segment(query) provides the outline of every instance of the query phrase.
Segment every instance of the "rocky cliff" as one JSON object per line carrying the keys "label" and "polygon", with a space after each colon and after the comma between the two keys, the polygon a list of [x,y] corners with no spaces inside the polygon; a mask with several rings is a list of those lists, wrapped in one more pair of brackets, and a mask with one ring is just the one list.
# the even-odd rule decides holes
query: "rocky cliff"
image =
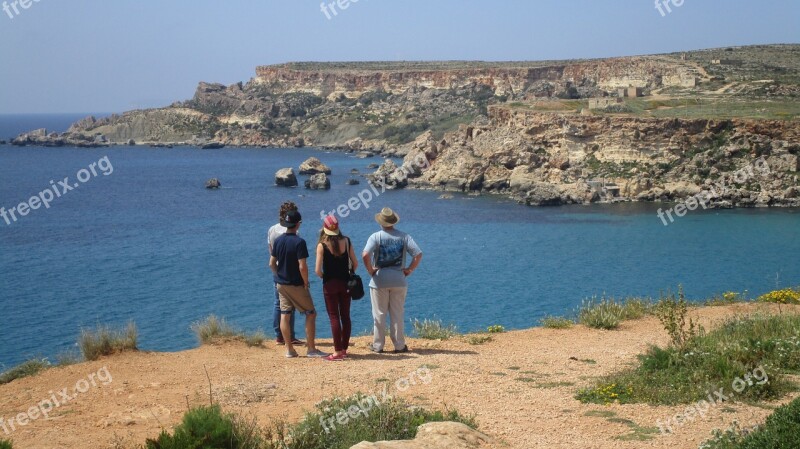
{"label": "rocky cliff", "polygon": [[767,182],[752,180],[735,189],[748,191],[720,197],[717,205],[794,204],[800,88],[800,45],[776,45],[709,50],[679,54],[591,60],[499,63],[477,62],[409,62],[295,63],[258,67],[253,80],[228,86],[214,83],[200,83],[193,98],[164,108],[133,111],[101,119],[91,117],[74,124],[66,134],[54,135],[42,130],[21,135],[11,143],[18,145],[65,145],[92,146],[113,144],[188,145],[216,148],[226,145],[289,147],[312,146],[395,155],[426,153],[434,167],[424,174],[415,169],[411,186],[504,193],[530,204],[553,204],[618,199],[673,199],[731,177],[740,166],[766,156],[774,173]]}
{"label": "rocky cliff", "polygon": [[654,118],[589,116],[580,114],[543,113],[497,106],[489,108],[489,122],[481,125],[465,126],[439,140],[428,134],[418,139],[406,159],[406,165],[417,164],[422,153],[430,163],[430,168],[416,174],[409,170],[412,186],[468,192],[485,192],[505,194],[531,205],[550,205],[615,200],[636,200],[655,201],[684,200],[693,196],[705,199],[709,207],[786,205],[800,206],[797,187],[800,170],[800,125],[797,121],[765,120],[660,119]]}

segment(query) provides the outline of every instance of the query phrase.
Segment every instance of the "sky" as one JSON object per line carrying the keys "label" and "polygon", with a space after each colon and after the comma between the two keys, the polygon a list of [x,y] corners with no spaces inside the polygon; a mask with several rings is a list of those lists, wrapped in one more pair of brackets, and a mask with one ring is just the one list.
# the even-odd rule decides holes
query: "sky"
{"label": "sky", "polygon": [[256,66],[294,61],[475,60],[498,61],[613,57],[731,46],[774,43],[800,43],[800,3],[795,0],[661,0],[661,12],[651,0],[351,0],[346,9],[322,10],[320,0],[7,0],[0,3],[0,37],[0,114],[90,112],[120,112],[132,109],[165,106],[191,97],[199,81],[229,84],[253,78]]}

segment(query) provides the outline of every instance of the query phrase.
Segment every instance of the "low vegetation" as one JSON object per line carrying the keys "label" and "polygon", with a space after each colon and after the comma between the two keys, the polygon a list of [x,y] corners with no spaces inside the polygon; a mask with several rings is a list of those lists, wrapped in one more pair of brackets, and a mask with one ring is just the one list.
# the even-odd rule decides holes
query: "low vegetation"
{"label": "low vegetation", "polygon": [[540,322],[541,326],[551,329],[569,329],[574,325],[574,321],[570,319],[562,317],[556,317],[548,316],[541,319]]}
{"label": "low vegetation", "polygon": [[0,440],[0,449],[13,449],[13,446],[11,441],[9,440]]}
{"label": "low vegetation", "polygon": [[800,373],[800,315],[782,315],[770,316],[755,315],[731,318],[716,329],[707,333],[701,327],[691,334],[688,326],[676,331],[668,347],[653,346],[639,358],[638,366],[610,376],[592,387],[579,391],[577,398],[583,402],[600,403],[642,403],[670,405],[687,403],[708,399],[709,392],[722,390],[726,395],[735,391],[736,400],[763,400],[777,398],[797,388],[785,375]]}
{"label": "low vegetation", "polygon": [[493,341],[493,336],[486,334],[477,334],[473,335],[469,335],[467,341],[472,345],[481,345]]}
{"label": "low vegetation", "polygon": [[78,343],[82,354],[85,360],[90,361],[98,360],[101,357],[129,351],[137,351],[137,344],[138,332],[134,322],[129,322],[127,326],[123,329],[115,329],[105,325],[99,325],[93,330],[82,328]]}
{"label": "low vegetation", "polygon": [[412,323],[414,332],[419,338],[433,340],[447,340],[458,335],[458,331],[456,326],[452,324],[446,325],[440,320],[436,319],[425,319],[421,321],[419,319],[415,319]]}
{"label": "low vegetation", "polygon": [[0,385],[9,383],[15,380],[35,375],[51,366],[47,359],[31,359],[23,363],[0,374]]}
{"label": "low vegetation", "polygon": [[[317,404],[315,411],[307,414],[300,423],[292,424],[277,422],[265,428],[259,428],[255,422],[230,414],[224,414],[219,406],[200,407],[190,410],[172,434],[163,431],[157,439],[147,440],[146,449],[190,449],[213,448],[236,449],[346,449],[362,441],[372,441],[414,439],[419,426],[429,422],[452,421],[460,422],[475,428],[476,424],[473,418],[465,417],[454,411],[430,411],[417,407],[413,407],[399,399],[379,399],[358,394],[351,397],[326,400]],[[348,410],[359,410],[355,418],[348,416]],[[346,422],[341,416],[347,417]]]}
{"label": "low vegetation", "polygon": [[789,304],[796,305],[800,304],[800,289],[796,289],[786,288],[787,289],[776,290],[763,295],[758,298],[759,302],[773,303],[778,304]]}
{"label": "low vegetation", "polygon": [[611,330],[618,328],[622,321],[641,318],[652,313],[654,305],[652,301],[648,299],[634,298],[629,298],[623,301],[618,301],[613,298],[602,298],[599,300],[593,298],[583,302],[577,313],[579,323],[591,328]]}
{"label": "low vegetation", "polygon": [[227,341],[242,341],[250,347],[261,347],[266,340],[266,336],[263,332],[247,333],[241,331],[227,323],[224,318],[220,318],[214,315],[210,315],[205,320],[196,322],[191,325],[191,329],[195,334],[201,344],[218,344]]}
{"label": "low vegetation", "polygon": [[714,437],[700,446],[701,449],[752,449],[775,448],[796,448],[800,446],[800,397],[788,404],[777,409],[766,421],[764,425],[751,430],[742,429],[737,425],[723,432],[718,430],[714,432]]}

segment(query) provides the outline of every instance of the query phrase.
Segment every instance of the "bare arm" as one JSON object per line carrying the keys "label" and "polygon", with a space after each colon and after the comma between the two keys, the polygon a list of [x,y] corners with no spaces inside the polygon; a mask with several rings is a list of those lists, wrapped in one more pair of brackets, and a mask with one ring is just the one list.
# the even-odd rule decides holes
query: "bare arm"
{"label": "bare arm", "polygon": [[300,259],[298,262],[300,271],[304,284],[307,289],[310,288],[309,275],[307,261],[307,259]]}
{"label": "bare arm", "polygon": [[269,265],[273,273],[277,273],[278,267],[277,258],[273,256],[270,257]]}
{"label": "bare arm", "polygon": [[371,262],[371,257],[369,253],[365,251],[362,255],[362,259],[364,263],[364,266],[367,272],[368,272],[370,276],[374,276],[377,271],[373,266]]}
{"label": "bare arm", "polygon": [[352,242],[350,242],[349,247],[349,256],[352,266],[352,271],[355,273],[358,267],[358,262],[354,249],[352,245]]}
{"label": "bare arm", "polygon": [[423,254],[421,253],[419,254],[413,258],[412,262],[409,266],[409,267],[403,270],[403,271],[406,276],[410,276],[416,269],[422,260]]}
{"label": "bare arm", "polygon": [[316,254],[315,273],[319,278],[323,278],[323,272],[322,270],[324,253],[323,244],[319,243],[316,249]]}

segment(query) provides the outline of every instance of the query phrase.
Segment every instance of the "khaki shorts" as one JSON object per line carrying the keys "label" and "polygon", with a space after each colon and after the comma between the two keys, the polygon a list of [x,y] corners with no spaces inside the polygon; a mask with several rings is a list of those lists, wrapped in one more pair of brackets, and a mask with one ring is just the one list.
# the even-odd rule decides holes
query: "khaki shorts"
{"label": "khaki shorts", "polygon": [[277,289],[279,297],[281,314],[291,314],[294,310],[298,310],[301,314],[308,315],[312,315],[316,313],[313,301],[309,291],[303,286],[295,286],[278,284]]}

